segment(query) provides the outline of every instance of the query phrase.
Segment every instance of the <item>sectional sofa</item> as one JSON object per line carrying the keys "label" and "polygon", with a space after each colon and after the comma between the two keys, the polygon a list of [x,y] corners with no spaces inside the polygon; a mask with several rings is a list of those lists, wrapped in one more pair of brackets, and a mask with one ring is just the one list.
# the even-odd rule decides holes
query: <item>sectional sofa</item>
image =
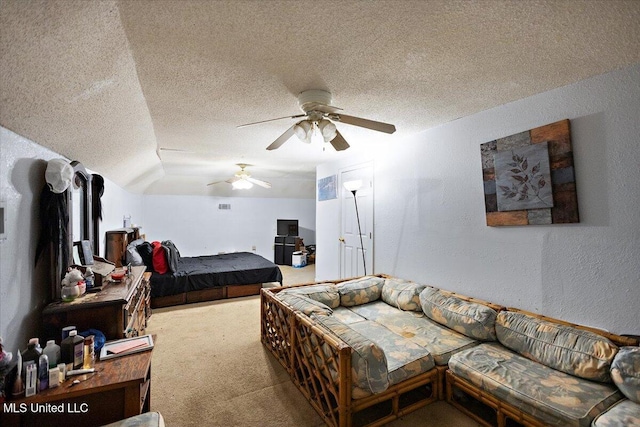
{"label": "sectional sofa", "polygon": [[589,426],[633,425],[640,422],[640,352],[637,339],[615,335],[460,295],[440,289],[384,275],[346,280],[261,290],[261,340],[289,373],[292,380],[329,426],[381,425],[440,399],[445,399],[486,426],[526,425],[531,426],[556,425]]}

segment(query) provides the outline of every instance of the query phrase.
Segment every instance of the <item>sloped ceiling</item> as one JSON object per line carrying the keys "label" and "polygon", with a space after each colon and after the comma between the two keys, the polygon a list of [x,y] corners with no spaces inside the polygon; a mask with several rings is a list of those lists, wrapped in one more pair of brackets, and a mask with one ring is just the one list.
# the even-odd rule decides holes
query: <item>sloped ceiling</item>
{"label": "sloped ceiling", "polygon": [[[640,61],[640,1],[463,1],[441,0],[409,1],[132,1],[41,1],[1,0],[0,124],[70,159],[75,159],[132,192],[151,194],[239,195],[261,197],[314,197],[315,165],[350,155],[370,152],[381,144],[395,144],[401,150],[404,137],[460,117],[617,69]],[[296,96],[306,89],[324,89],[333,93],[333,103],[347,114],[395,124],[398,132],[388,135],[343,124],[337,126],[352,148],[339,153],[317,141],[308,146],[294,137],[275,152],[264,149],[294,122],[289,119],[238,129],[241,124],[300,113]],[[236,163],[249,163],[252,176],[272,182],[272,190],[255,187],[247,192],[231,191],[229,184],[206,185],[230,177],[238,170]]]}

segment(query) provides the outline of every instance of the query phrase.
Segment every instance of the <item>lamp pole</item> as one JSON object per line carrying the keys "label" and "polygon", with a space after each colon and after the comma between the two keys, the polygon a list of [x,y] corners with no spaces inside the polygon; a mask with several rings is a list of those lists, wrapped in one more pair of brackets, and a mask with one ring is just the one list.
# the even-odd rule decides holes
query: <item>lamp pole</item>
{"label": "lamp pole", "polygon": [[358,227],[358,231],[360,239],[361,247],[363,262],[364,275],[366,276],[366,266],[365,253],[364,249],[360,222],[358,208],[357,199],[356,195],[357,191],[355,189],[350,191],[353,193],[356,214]]}

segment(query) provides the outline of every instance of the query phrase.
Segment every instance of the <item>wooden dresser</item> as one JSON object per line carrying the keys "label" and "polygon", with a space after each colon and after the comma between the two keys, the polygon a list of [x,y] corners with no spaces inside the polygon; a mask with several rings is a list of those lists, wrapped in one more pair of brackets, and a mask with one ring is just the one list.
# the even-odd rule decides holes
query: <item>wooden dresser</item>
{"label": "wooden dresser", "polygon": [[105,334],[107,340],[143,335],[146,329],[147,321],[151,314],[150,299],[150,273],[145,273],[146,266],[133,266],[131,277],[126,277],[119,283],[107,283],[99,293],[88,293],[70,302],[55,302],[48,305],[43,311],[43,320],[46,339],[54,339],[60,343],[62,327],[75,326],[79,332],[92,328],[99,330]]}
{"label": "wooden dresser", "polygon": [[110,261],[115,263],[116,267],[122,267],[125,256],[126,249],[128,244],[136,240],[145,237],[140,232],[139,226],[134,228],[124,228],[112,230],[106,232],[106,237],[105,258]]}

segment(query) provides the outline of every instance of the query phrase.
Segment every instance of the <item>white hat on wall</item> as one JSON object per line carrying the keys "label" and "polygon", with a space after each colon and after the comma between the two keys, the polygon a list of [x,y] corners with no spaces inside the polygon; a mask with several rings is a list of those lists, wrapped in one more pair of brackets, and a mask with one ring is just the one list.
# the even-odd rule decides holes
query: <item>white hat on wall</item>
{"label": "white hat on wall", "polygon": [[53,159],[48,162],[45,174],[46,181],[51,191],[58,194],[64,192],[70,185],[73,178],[73,169],[68,161],[61,159]]}

